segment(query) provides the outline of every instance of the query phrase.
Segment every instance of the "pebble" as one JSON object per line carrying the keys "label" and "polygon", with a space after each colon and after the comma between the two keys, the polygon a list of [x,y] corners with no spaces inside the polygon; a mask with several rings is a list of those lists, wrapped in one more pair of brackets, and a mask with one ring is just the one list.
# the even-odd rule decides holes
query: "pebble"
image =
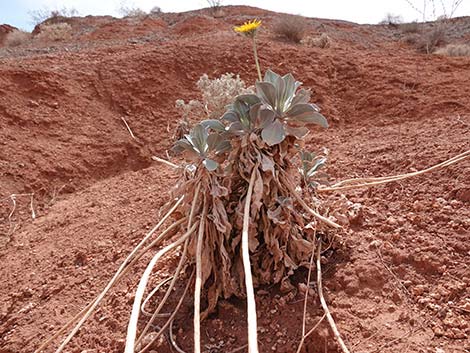
{"label": "pebble", "polygon": [[372,240],[374,241],[370,242],[369,247],[372,248],[380,248],[382,246],[383,242],[384,241],[378,240]]}

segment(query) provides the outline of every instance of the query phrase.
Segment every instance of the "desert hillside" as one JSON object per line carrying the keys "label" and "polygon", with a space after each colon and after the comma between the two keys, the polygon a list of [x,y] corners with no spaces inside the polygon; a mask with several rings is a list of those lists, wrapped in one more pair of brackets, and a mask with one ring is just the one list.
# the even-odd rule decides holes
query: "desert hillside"
{"label": "desert hillside", "polygon": [[[214,79],[227,72],[237,74],[250,86],[257,80],[250,41],[234,32],[232,27],[257,17],[264,22],[257,38],[261,67],[282,74],[291,73],[307,88],[329,122],[328,130],[313,129],[305,143],[312,151],[329,150],[326,172],[332,182],[349,178],[401,174],[423,169],[470,150],[470,56],[456,57],[420,52],[418,42],[440,24],[427,22],[416,32],[399,25],[362,25],[341,21],[307,18],[307,37],[316,38],[327,34],[330,44],[324,47],[280,39],[273,27],[280,14],[256,8],[233,6],[214,17],[208,9],[178,14],[165,13],[120,19],[110,17],[56,18],[51,22],[67,23],[73,31],[67,41],[34,41],[13,47],[5,45],[5,36],[14,29],[10,26],[0,26],[0,279],[0,353],[33,352],[98,294],[134,246],[156,222],[179,172],[150,158],[155,155],[166,158],[181,120],[181,112],[175,105],[176,100],[202,99],[195,83],[204,74]],[[341,246],[324,256],[324,293],[339,329],[352,352],[470,352],[470,160],[425,175],[372,188],[348,190],[330,197],[348,199],[357,212],[343,231]],[[122,352],[133,293],[149,258],[145,258],[114,290],[67,347],[66,352]],[[287,294],[275,286],[261,289],[257,293],[260,352],[295,352],[301,337],[303,295],[295,288]],[[232,299],[220,302],[218,311],[202,323],[205,352],[233,352],[247,344],[245,301]],[[192,348],[192,302],[188,297],[175,321],[175,336],[181,348],[189,353]],[[306,341],[302,352],[341,352],[325,321]],[[470,44],[470,17],[448,20],[444,44]],[[310,327],[324,315],[314,294],[308,308],[307,322]],[[171,258],[155,276],[167,277],[177,260]],[[152,349],[159,352],[174,352],[163,338]],[[306,272],[295,274],[293,287],[305,280]],[[36,218],[31,218],[31,193]],[[47,351],[54,352],[58,339]]]}

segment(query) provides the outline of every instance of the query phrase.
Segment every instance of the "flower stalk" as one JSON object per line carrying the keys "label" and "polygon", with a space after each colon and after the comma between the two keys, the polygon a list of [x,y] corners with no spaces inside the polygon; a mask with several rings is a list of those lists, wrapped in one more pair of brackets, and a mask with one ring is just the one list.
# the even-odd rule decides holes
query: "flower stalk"
{"label": "flower stalk", "polygon": [[260,82],[262,81],[262,77],[260,67],[257,51],[256,39],[254,35],[253,38],[253,49],[255,61],[256,67],[257,68],[258,78]]}
{"label": "flower stalk", "polygon": [[253,49],[256,67],[258,75],[258,78],[260,82],[262,81],[262,77],[259,62],[257,51],[256,40],[256,36],[258,28],[261,26],[261,20],[252,20],[254,21],[250,21],[246,22],[242,25],[234,27],[234,31],[243,34],[248,37],[252,38],[253,42]]}

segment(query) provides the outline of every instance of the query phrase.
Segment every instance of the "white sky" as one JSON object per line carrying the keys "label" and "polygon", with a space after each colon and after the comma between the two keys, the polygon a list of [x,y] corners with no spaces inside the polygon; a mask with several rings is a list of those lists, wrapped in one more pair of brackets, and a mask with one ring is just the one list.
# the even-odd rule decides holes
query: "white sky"
{"label": "white sky", "polygon": [[[359,23],[378,23],[389,13],[402,16],[407,21],[422,20],[423,16],[416,9],[422,12],[424,3],[427,3],[425,14],[428,19],[433,19],[433,1],[436,6],[436,16],[443,15],[443,4],[448,14],[456,0],[401,0],[287,0],[253,0],[249,1],[237,0],[224,0],[221,4],[230,5],[237,5],[241,4],[254,6],[279,12],[298,14],[310,17],[341,19]],[[80,15],[119,15],[118,10],[122,4],[128,7],[137,7],[148,12],[153,6],[158,6],[165,12],[178,12],[208,7],[206,0],[60,0],[0,0],[0,24],[7,23],[25,29],[31,29],[30,17],[28,11],[46,8],[53,9],[62,7],[73,8],[79,11]],[[470,0],[463,0],[454,16],[470,16]],[[409,2],[415,5],[416,10],[410,6]]]}

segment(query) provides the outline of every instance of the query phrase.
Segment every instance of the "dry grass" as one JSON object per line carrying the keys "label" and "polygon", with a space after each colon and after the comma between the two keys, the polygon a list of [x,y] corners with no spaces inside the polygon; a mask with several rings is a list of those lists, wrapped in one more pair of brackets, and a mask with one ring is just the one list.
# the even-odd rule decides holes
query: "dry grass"
{"label": "dry grass", "polygon": [[434,52],[438,47],[444,45],[446,41],[446,31],[444,25],[438,25],[438,26],[424,33],[418,40],[416,45],[418,50],[425,53],[430,54]]}
{"label": "dry grass", "polygon": [[322,33],[319,37],[307,36],[306,38],[302,39],[301,43],[307,46],[312,47],[325,48],[329,48],[331,45],[332,41],[330,37],[325,33]]}
{"label": "dry grass", "polygon": [[15,47],[23,45],[31,41],[31,33],[25,31],[19,30],[15,30],[7,34],[5,41],[5,46],[10,47]]}
{"label": "dry grass", "polygon": [[292,42],[296,43],[300,43],[304,37],[307,30],[308,24],[306,20],[303,17],[291,15],[283,15],[277,19],[274,23],[273,28],[274,32],[280,37],[284,38]]}
{"label": "dry grass", "polygon": [[42,25],[40,28],[40,33],[36,36],[36,40],[42,43],[46,43],[63,41],[68,40],[72,37],[72,28],[70,24],[66,23],[55,23],[57,24]]}
{"label": "dry grass", "polygon": [[442,48],[436,49],[435,54],[455,57],[470,56],[470,45],[464,44],[451,44]]}

